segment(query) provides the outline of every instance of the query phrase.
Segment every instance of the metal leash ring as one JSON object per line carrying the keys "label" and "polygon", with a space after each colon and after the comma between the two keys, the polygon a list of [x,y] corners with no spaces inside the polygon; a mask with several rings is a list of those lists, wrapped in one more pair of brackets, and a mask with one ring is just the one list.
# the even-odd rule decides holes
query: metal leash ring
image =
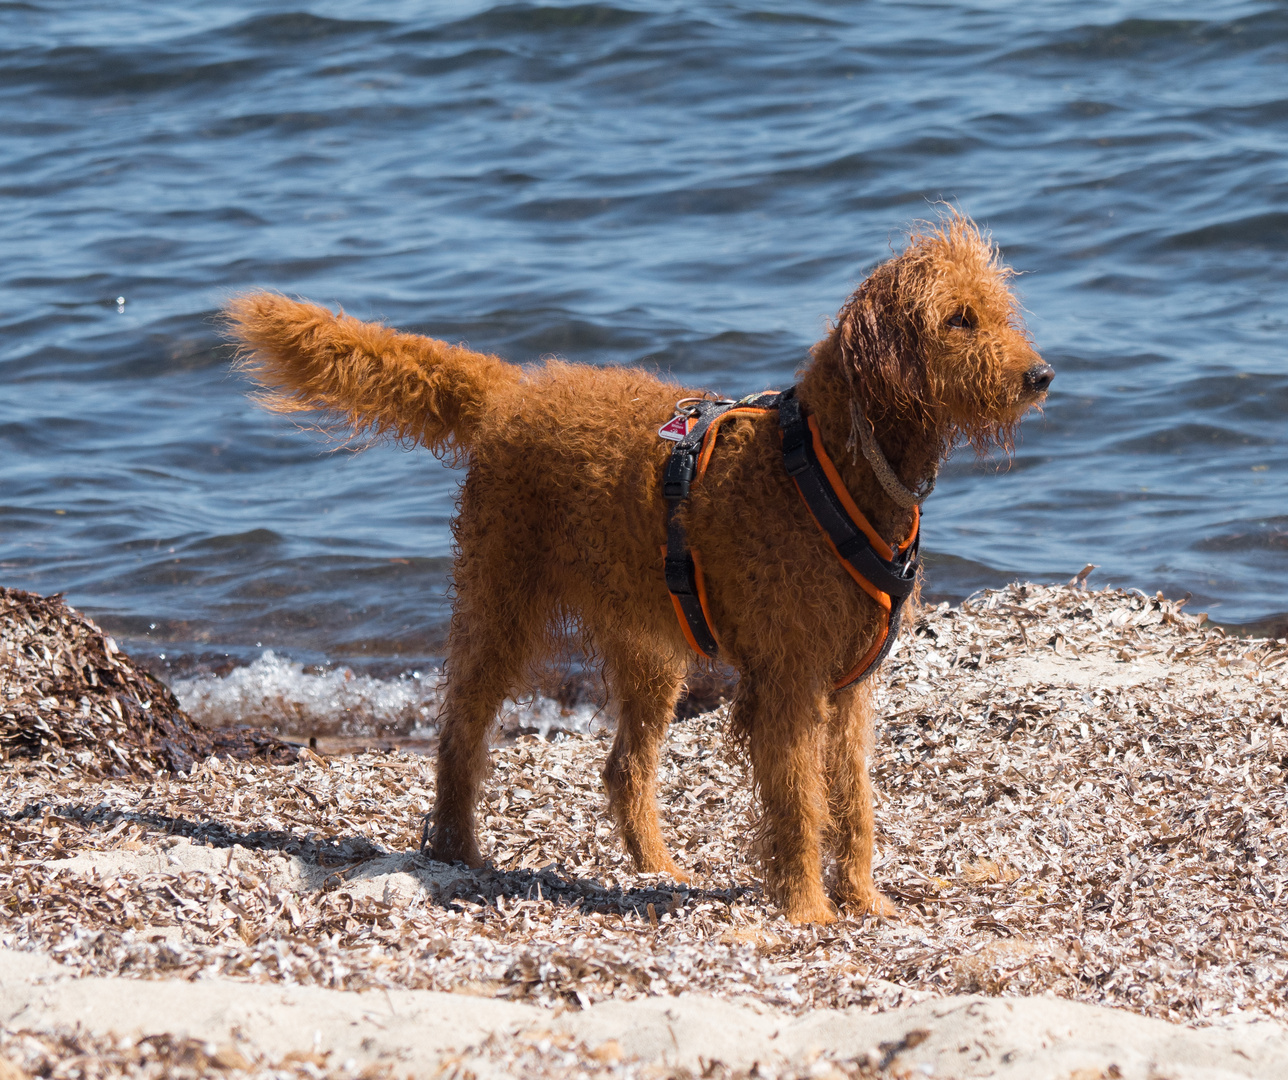
{"label": "metal leash ring", "polygon": [[676,402],[675,409],[677,415],[684,415],[695,419],[700,416],[701,410],[695,405],[688,405],[686,408],[686,403],[693,402],[703,402],[711,400],[705,397],[695,396],[681,399]]}

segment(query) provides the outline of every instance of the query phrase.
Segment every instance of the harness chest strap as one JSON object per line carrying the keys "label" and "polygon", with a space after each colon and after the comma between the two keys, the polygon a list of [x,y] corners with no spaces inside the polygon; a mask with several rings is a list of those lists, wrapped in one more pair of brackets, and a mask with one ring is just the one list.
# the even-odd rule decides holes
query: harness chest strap
{"label": "harness chest strap", "polygon": [[727,418],[778,411],[785,465],[810,513],[845,569],[885,613],[877,639],[851,670],[833,685],[838,689],[868,677],[887,656],[894,643],[904,605],[915,584],[919,538],[919,513],[916,509],[909,537],[893,550],[873,528],[854,503],[824,447],[815,419],[804,412],[793,388],[783,392],[758,395],[740,402],[698,401],[692,408],[687,434],[676,443],[664,473],[664,494],[668,501],[668,539],[665,555],[666,584],[687,642],[699,653],[714,660],[720,648],[711,623],[701,565],[696,553],[690,550],[676,512],[689,492],[691,482],[704,474],[714,448],[719,427]]}
{"label": "harness chest strap", "polygon": [[664,473],[663,494],[668,501],[667,544],[664,553],[664,569],[666,585],[687,641],[700,654],[713,659],[718,653],[718,644],[712,629],[706,601],[705,583],[695,556],[689,548],[683,527],[677,515],[680,506],[688,496],[691,482],[698,475],[698,459],[704,438],[714,422],[723,417],[732,406],[732,402],[703,400],[693,404],[686,433],[674,446]]}

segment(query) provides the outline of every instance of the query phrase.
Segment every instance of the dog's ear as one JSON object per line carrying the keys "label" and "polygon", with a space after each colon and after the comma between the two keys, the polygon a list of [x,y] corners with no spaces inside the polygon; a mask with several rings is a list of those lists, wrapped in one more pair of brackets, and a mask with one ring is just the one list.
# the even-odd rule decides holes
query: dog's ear
{"label": "dog's ear", "polygon": [[877,268],[858,288],[838,314],[836,329],[842,364],[847,365],[852,384],[858,384],[869,408],[879,409],[883,405],[903,411],[924,407],[927,379],[922,352],[922,329],[900,295],[900,266],[897,259]]}

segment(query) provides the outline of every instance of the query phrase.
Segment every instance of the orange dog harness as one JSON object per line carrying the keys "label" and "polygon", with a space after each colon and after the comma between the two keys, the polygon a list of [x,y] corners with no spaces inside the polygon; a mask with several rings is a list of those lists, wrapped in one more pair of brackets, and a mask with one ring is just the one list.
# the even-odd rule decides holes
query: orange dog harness
{"label": "orange dog harness", "polygon": [[677,406],[684,420],[681,434],[679,417],[661,428],[660,435],[677,441],[664,472],[663,494],[668,501],[668,533],[664,567],[667,588],[687,641],[701,655],[715,660],[720,647],[709,614],[704,578],[697,553],[690,549],[677,512],[689,493],[691,482],[705,474],[721,424],[729,418],[778,411],[784,465],[813,518],[851,578],[883,609],[884,623],[875,641],[850,670],[833,684],[836,690],[866,678],[881,664],[894,644],[904,603],[913,590],[918,567],[920,509],[916,507],[910,535],[895,549],[885,542],[854,503],[824,447],[815,418],[806,414],[793,389],[754,395],[737,402],[687,398]]}

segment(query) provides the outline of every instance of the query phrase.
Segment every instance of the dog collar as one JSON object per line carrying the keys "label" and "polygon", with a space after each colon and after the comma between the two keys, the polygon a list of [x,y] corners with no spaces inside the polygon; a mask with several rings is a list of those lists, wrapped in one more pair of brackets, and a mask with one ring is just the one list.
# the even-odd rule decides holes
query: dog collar
{"label": "dog collar", "polygon": [[870,421],[863,414],[856,403],[852,403],[852,427],[857,433],[860,449],[878,481],[891,499],[903,509],[911,509],[921,504],[933,492],[937,479],[937,470],[914,491],[903,484],[888,462],[877,440]]}

